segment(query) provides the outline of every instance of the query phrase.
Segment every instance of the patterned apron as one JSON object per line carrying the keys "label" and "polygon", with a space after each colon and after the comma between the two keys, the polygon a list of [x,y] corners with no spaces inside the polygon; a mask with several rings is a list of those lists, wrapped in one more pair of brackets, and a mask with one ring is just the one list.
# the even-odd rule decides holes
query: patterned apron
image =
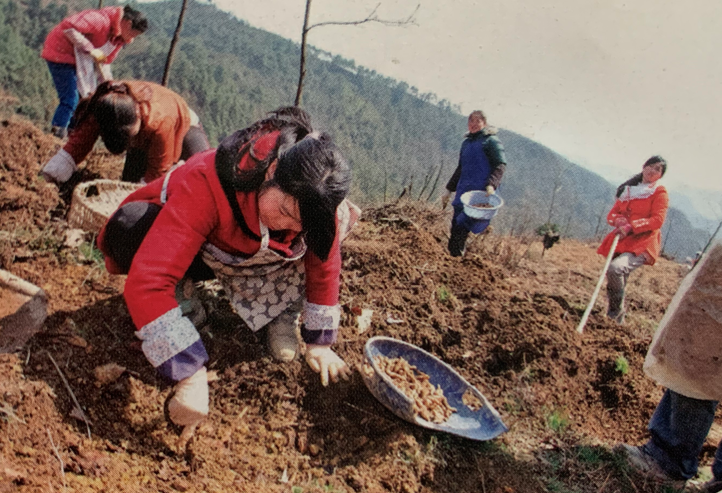
{"label": "patterned apron", "polygon": [[303,239],[299,237],[291,246],[292,252],[291,257],[285,257],[268,248],[269,234],[267,226],[260,222],[261,236],[261,247],[257,253],[248,258],[231,255],[208,243],[203,246],[202,257],[205,263],[212,269],[224,288],[235,311],[254,332],[259,330],[277,317],[292,304],[301,300],[305,293],[305,270],[303,258],[307,248]]}
{"label": "patterned apron", "polygon": [[[224,288],[234,309],[253,332],[258,331],[292,305],[302,300],[305,295],[305,267],[303,259],[307,249],[304,239],[299,236],[291,244],[291,257],[285,257],[268,248],[269,240],[269,228],[259,220],[261,239],[261,247],[257,253],[249,257],[231,255],[206,241],[201,250],[202,259],[212,270]],[[339,240],[343,241],[361,214],[361,209],[348,200],[343,200],[337,209]],[[160,196],[161,205],[166,203],[168,183],[173,170],[166,173]]]}

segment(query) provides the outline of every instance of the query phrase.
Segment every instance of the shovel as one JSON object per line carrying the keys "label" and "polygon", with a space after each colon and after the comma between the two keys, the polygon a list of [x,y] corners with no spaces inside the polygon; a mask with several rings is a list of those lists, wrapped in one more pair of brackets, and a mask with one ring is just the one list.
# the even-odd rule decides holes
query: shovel
{"label": "shovel", "polygon": [[620,237],[619,235],[616,235],[612,244],[603,269],[590,301],[576,330],[580,334],[582,334],[585,325],[592,309],[595,303],[605,276],[610,264]]}

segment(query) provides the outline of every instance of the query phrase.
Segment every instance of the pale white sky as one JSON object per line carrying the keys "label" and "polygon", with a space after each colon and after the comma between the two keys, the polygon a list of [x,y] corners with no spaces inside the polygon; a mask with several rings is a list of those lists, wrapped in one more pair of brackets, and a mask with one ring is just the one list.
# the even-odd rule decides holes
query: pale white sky
{"label": "pale white sky", "polygon": [[[318,27],[309,33],[310,44],[417,87],[420,92],[432,92],[460,106],[465,114],[476,108],[485,110],[491,123],[530,137],[617,183],[641,169],[643,162],[654,153],[663,155],[671,165],[662,182],[673,190],[687,186],[722,191],[722,168],[715,160],[722,152],[722,68],[719,51],[722,44],[722,3],[718,0],[553,0],[541,1],[519,0],[312,0],[311,23],[362,19],[380,2],[378,16],[388,19],[404,18],[420,3],[416,26],[386,27],[378,24]],[[306,0],[214,0],[215,4],[256,26],[299,42]]]}

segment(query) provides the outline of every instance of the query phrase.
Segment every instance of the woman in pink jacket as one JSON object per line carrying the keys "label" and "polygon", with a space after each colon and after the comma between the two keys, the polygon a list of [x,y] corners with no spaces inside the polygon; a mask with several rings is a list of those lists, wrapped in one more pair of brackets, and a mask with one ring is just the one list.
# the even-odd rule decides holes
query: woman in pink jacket
{"label": "woman in pink jacket", "polygon": [[122,47],[132,42],[135,37],[147,30],[148,22],[142,13],[130,7],[113,6],[97,10],[86,10],[67,17],[51,30],[46,38],[41,55],[47,62],[60,101],[52,120],[52,133],[58,137],[63,138],[67,135],[67,128],[79,100],[78,85],[79,81],[77,74],[79,58],[89,57],[97,64],[110,64],[115,58]]}

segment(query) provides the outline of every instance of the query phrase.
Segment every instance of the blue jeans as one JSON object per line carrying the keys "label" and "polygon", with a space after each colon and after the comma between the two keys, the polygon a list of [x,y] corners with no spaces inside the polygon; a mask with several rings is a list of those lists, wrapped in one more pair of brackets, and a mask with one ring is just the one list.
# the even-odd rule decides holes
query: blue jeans
{"label": "blue jeans", "polygon": [[[690,479],[696,475],[698,466],[698,457],[714,419],[717,401],[700,400],[687,397],[670,390],[666,390],[651,419],[648,427],[652,437],[643,447],[669,475],[683,479]],[[722,480],[722,447],[718,446],[712,468],[715,479]]]}
{"label": "blue jeans", "polygon": [[67,128],[71,119],[79,100],[79,95],[77,87],[77,83],[76,66],[69,64],[63,64],[46,61],[51,74],[60,102],[54,114],[52,121],[52,126],[56,127]]}

